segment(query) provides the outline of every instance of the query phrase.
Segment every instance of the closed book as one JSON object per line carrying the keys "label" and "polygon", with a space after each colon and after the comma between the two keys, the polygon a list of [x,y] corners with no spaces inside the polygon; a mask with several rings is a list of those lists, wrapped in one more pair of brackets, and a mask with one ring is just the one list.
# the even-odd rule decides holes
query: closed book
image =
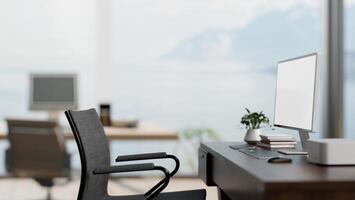
{"label": "closed book", "polygon": [[295,148],[295,145],[275,145],[267,144],[260,142],[258,142],[257,145],[258,146],[265,148],[274,149],[289,148]]}
{"label": "closed book", "polygon": [[292,138],[291,139],[279,138],[274,138],[270,139],[262,138],[262,141],[267,142],[296,142],[296,139]]}
{"label": "closed book", "polygon": [[284,134],[276,134],[268,135],[264,134],[259,136],[264,140],[269,141],[295,141],[295,140],[292,136]]}
{"label": "closed book", "polygon": [[295,145],[298,143],[295,141],[274,141],[266,140],[262,140],[262,143],[273,145]]}

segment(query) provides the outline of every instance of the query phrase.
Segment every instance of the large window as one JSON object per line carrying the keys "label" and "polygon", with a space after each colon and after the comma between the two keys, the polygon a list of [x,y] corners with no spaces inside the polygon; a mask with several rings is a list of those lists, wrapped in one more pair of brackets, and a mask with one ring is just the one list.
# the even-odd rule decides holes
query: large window
{"label": "large window", "polygon": [[313,52],[320,51],[321,39],[320,1],[231,1],[227,0],[219,1],[204,1],[164,0],[150,1],[112,0],[111,4],[113,36],[112,48],[113,52],[113,76],[114,88],[113,99],[115,116],[132,116],[151,121],[179,130],[190,127],[214,128],[224,140],[237,140],[241,139],[245,131],[238,128],[240,118],[246,107],[255,110],[262,110],[272,118],[273,114],[276,71],[276,61]]}
{"label": "large window", "polygon": [[[320,1],[270,0],[266,1],[256,0],[146,0],[142,1],[132,0],[43,0],[31,1],[14,0],[0,2],[0,117],[44,117],[44,112],[29,112],[28,107],[28,73],[33,72],[77,72],[79,76],[79,108],[96,107],[102,98],[101,92],[106,91],[108,99],[112,104],[114,118],[138,118],[142,121],[151,122],[180,132],[187,128],[213,128],[223,140],[241,140],[245,131],[239,128],[239,120],[246,107],[255,110],[263,110],[269,117],[273,116],[276,69],[277,61],[320,50],[322,34],[321,29]],[[139,151],[161,151],[177,144],[154,142],[125,143],[112,143],[112,153],[135,153]],[[79,160],[76,156],[74,166],[79,167]],[[180,152],[184,163],[185,152]],[[76,146],[71,146],[74,152]]]}
{"label": "large window", "polygon": [[345,76],[344,90],[345,88],[344,94],[344,98],[345,104],[344,102],[345,126],[344,133],[346,137],[355,138],[355,107],[354,103],[355,95],[355,25],[353,20],[355,17],[355,1],[349,0],[345,0],[344,19],[344,35],[345,33],[344,42],[344,66]]}

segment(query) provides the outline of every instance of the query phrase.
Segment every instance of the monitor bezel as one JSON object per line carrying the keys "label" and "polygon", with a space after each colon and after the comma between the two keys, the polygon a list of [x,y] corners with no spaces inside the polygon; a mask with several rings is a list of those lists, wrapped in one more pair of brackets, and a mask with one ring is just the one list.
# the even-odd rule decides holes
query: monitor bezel
{"label": "monitor bezel", "polygon": [[287,62],[304,58],[309,57],[315,56],[316,61],[315,65],[315,80],[313,97],[312,116],[312,125],[311,129],[307,129],[296,127],[278,124],[275,123],[276,108],[277,92],[277,80],[279,79],[276,79],[276,87],[274,105],[274,111],[273,126],[277,127],[284,128],[301,131],[311,132],[315,132],[316,111],[316,105],[318,88],[319,80],[319,68],[318,63],[319,65],[318,58],[319,57],[317,52],[314,53],[312,53],[296,57],[280,61],[277,64],[277,77],[278,75],[278,70],[279,64]]}
{"label": "monitor bezel", "polygon": [[[78,88],[77,79],[78,77],[76,73],[45,73],[47,74],[39,73],[31,73],[30,75],[29,102],[29,109],[32,110],[37,110],[56,111],[70,109],[77,109],[78,107],[78,101],[77,86]],[[37,103],[33,101],[33,92],[34,88],[33,83],[35,78],[72,78],[73,80],[74,101],[72,102],[64,103],[66,102],[45,102]]]}

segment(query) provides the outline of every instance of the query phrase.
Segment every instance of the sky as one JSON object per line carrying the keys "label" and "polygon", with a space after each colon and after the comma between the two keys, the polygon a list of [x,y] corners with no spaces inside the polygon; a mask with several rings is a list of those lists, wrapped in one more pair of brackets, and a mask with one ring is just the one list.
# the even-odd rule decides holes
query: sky
{"label": "sky", "polygon": [[191,36],[209,30],[236,30],[241,29],[258,17],[273,11],[284,11],[293,7],[300,6],[310,9],[307,11],[317,16],[320,11],[319,1],[272,0],[254,0],[246,1],[224,0],[196,0],[192,1],[172,0],[149,0],[143,1],[121,0],[112,1],[112,9],[114,33],[114,43],[117,53],[116,58],[121,62],[132,62],[139,55],[140,60],[148,60],[153,57],[157,57],[172,49],[179,43]]}
{"label": "sky", "polygon": [[[320,13],[320,0],[197,0],[108,0],[111,9],[107,11],[110,15],[111,29],[113,33],[112,47],[114,52],[114,58],[121,63],[129,63],[137,61],[137,56],[142,61],[158,57],[177,46],[181,42],[192,36],[212,29],[228,31],[242,29],[258,17],[273,11],[284,11],[297,6],[308,8],[308,12],[316,15]],[[37,0],[33,1],[13,0],[8,0],[0,2],[0,44],[0,68],[18,67],[47,66],[84,66],[95,61],[97,54],[97,27],[97,5],[105,0]],[[345,1],[348,6],[353,5],[355,0]]]}

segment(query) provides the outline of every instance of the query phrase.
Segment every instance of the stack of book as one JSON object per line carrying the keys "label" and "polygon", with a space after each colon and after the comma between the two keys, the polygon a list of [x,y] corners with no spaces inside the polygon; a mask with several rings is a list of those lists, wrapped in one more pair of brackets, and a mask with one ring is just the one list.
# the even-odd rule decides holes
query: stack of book
{"label": "stack of book", "polygon": [[295,139],[291,136],[284,134],[272,134],[268,135],[264,134],[259,136],[261,137],[261,141],[256,144],[259,146],[265,148],[273,149],[288,148],[295,148],[297,143]]}

